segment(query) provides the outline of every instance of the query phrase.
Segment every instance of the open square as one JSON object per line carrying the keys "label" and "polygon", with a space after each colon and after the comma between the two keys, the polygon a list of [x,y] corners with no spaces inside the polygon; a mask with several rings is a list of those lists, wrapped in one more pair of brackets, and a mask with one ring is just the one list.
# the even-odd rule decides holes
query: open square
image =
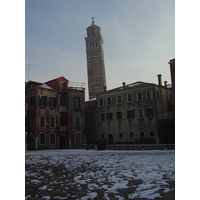
{"label": "open square", "polygon": [[79,199],[83,200],[90,199],[121,199],[175,199],[175,150],[170,150],[162,151],[158,150],[144,151],[106,151],[84,150],[45,150],[41,151],[26,151],[25,156],[25,199]]}

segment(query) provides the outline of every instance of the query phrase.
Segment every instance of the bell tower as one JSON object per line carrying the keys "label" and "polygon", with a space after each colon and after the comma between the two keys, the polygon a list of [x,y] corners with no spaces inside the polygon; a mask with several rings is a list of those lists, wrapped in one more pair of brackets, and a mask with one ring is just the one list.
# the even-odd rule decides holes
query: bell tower
{"label": "bell tower", "polygon": [[87,37],[85,38],[86,46],[87,67],[88,82],[89,98],[90,99],[91,99],[95,97],[97,93],[104,92],[105,88],[107,87],[106,84],[106,80],[105,69],[104,60],[103,43],[103,39],[101,35],[101,28],[94,23],[94,19],[92,16],[92,24],[86,29],[87,31]]}

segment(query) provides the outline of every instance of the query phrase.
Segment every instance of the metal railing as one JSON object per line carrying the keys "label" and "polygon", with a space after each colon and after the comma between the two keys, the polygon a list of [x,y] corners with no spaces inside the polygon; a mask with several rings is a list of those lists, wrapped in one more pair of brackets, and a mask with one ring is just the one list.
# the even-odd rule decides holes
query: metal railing
{"label": "metal railing", "polygon": [[67,126],[60,126],[59,131],[60,132],[67,132]]}
{"label": "metal railing", "polygon": [[164,112],[166,113],[162,113],[157,115],[158,117],[158,119],[165,119],[170,118],[174,118],[174,112]]}
{"label": "metal railing", "polygon": [[60,106],[59,108],[59,112],[67,112],[67,106]]}

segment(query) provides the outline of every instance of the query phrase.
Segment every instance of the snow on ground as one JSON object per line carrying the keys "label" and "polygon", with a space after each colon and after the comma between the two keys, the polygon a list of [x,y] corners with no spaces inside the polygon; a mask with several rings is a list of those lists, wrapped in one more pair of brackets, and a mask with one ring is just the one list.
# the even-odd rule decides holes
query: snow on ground
{"label": "snow on ground", "polygon": [[25,157],[26,170],[25,175],[26,187],[25,194],[27,199],[39,198],[46,199],[79,199],[83,200],[90,199],[125,199],[144,198],[151,199],[167,197],[166,194],[173,195],[169,197],[174,198],[175,190],[174,186],[175,178],[175,151],[111,151],[79,150],[47,150],[45,151],[26,151]]}

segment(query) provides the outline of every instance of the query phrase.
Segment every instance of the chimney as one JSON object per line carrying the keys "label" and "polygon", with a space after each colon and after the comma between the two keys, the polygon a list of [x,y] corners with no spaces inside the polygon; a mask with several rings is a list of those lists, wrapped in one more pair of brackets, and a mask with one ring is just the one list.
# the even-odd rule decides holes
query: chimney
{"label": "chimney", "polygon": [[102,87],[104,88],[104,94],[106,91],[106,86]]}
{"label": "chimney", "polygon": [[165,87],[167,87],[167,81],[164,81]]}
{"label": "chimney", "polygon": [[158,85],[161,86],[162,86],[162,75],[160,74],[156,75],[158,76]]}
{"label": "chimney", "polygon": [[125,88],[125,84],[127,83],[123,82],[122,85],[123,83],[123,90]]}

